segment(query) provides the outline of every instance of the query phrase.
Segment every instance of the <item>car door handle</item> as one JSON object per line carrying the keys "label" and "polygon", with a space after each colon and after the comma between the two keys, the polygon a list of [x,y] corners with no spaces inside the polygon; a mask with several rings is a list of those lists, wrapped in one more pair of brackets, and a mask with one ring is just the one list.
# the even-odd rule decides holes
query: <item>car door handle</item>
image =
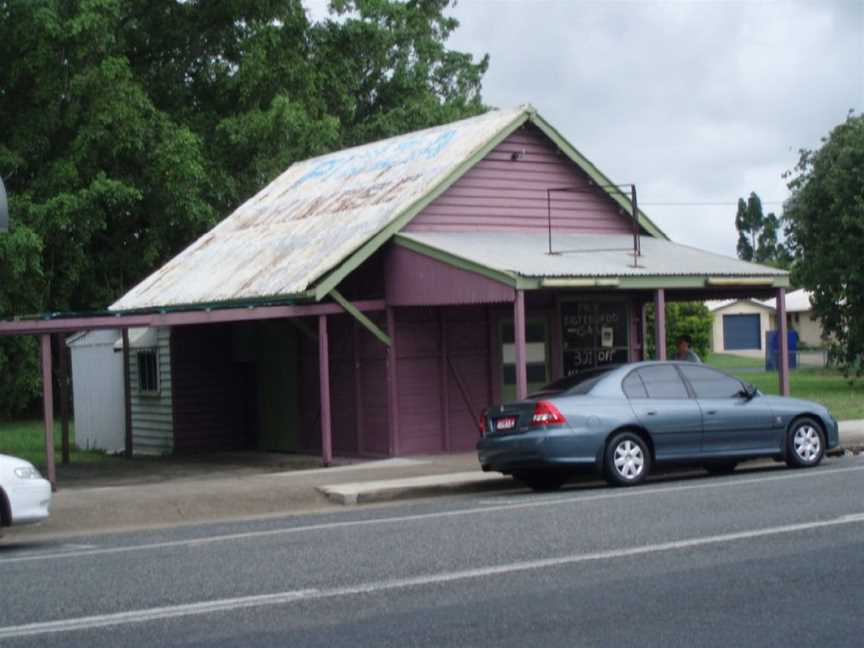
{"label": "car door handle", "polygon": [[717,414],[717,410],[707,410],[706,413],[708,415],[713,415]]}
{"label": "car door handle", "polygon": [[655,410],[649,410],[644,413],[649,416],[653,416],[657,414],[657,411]]}

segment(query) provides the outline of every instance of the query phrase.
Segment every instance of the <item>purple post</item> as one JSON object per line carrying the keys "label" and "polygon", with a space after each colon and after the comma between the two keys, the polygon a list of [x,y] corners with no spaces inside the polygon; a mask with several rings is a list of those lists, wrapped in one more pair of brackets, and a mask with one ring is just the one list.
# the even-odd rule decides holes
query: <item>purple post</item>
{"label": "purple post", "polygon": [[321,432],[322,462],[325,467],[332,463],[332,448],[330,396],[329,357],[327,323],[327,315],[319,315],[318,320],[319,364],[319,378],[321,413]]}
{"label": "purple post", "polygon": [[446,320],[443,308],[438,307],[438,317],[440,341],[440,352],[441,350],[439,371],[440,379],[440,398],[442,414],[443,428],[443,434],[442,439],[444,452],[451,451],[450,434],[449,407],[449,395],[448,391],[449,385],[448,351],[447,341]]}
{"label": "purple post", "polygon": [[776,309],[778,321],[779,350],[778,367],[779,390],[781,396],[790,396],[789,373],[789,357],[786,310],[785,299],[785,288],[778,288],[776,298]]}
{"label": "purple post", "polygon": [[525,311],[524,290],[517,290],[514,305],[514,330],[515,352],[516,394],[518,401],[527,397],[527,375],[526,352],[525,323]]}
{"label": "purple post", "polygon": [[399,447],[398,431],[399,427],[398,396],[397,337],[394,310],[388,307],[386,313],[388,335],[391,339],[391,345],[386,348],[387,360],[388,414],[388,449],[391,456],[399,455]]}
{"label": "purple post", "polygon": [[655,298],[655,356],[657,360],[664,361],[667,359],[666,339],[666,323],[665,300],[665,289],[656,289]]}
{"label": "purple post", "polygon": [[133,435],[131,401],[130,360],[130,346],[128,328],[122,328],[122,334],[123,356],[122,361],[123,365],[124,387],[124,454],[127,459],[133,458]]}
{"label": "purple post", "polygon": [[643,301],[640,305],[641,325],[640,337],[641,339],[641,360],[648,360],[647,353],[647,339],[648,335],[647,318],[647,304]]}
{"label": "purple post", "polygon": [[53,430],[54,426],[53,409],[52,358],[51,347],[51,334],[42,334],[40,338],[41,346],[41,363],[43,390],[43,403],[45,455],[47,477],[52,485],[52,490],[56,490],[56,473],[54,457],[54,451]]}

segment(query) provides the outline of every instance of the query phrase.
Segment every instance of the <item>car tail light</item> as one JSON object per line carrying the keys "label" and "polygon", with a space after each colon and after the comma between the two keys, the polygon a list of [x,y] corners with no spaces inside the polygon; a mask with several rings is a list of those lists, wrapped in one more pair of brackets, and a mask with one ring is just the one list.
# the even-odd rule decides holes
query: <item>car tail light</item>
{"label": "car tail light", "polygon": [[481,437],[485,436],[486,430],[486,411],[480,414],[478,426]]}
{"label": "car tail light", "polygon": [[531,427],[550,425],[566,424],[566,419],[561,413],[555,405],[548,401],[538,401],[535,406],[531,421]]}

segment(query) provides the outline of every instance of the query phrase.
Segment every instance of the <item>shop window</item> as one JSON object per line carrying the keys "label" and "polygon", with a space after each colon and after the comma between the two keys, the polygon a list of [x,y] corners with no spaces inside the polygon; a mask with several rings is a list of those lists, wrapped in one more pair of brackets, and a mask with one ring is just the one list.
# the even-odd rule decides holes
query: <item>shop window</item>
{"label": "shop window", "polygon": [[154,395],[159,393],[159,373],[158,348],[139,350],[137,354],[138,382],[139,392],[142,394]]}
{"label": "shop window", "polygon": [[626,363],[629,359],[629,338],[628,305],[622,301],[574,301],[563,301],[561,305],[562,323],[563,361],[564,375],[569,375],[587,369],[610,364]]}

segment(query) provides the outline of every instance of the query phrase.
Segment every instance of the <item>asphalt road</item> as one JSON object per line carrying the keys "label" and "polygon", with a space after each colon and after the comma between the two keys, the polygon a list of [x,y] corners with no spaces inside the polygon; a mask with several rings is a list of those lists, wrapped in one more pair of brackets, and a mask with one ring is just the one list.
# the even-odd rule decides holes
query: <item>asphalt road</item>
{"label": "asphalt road", "polygon": [[190,527],[31,544],[0,543],[0,645],[21,646],[500,646],[862,646],[864,631],[864,456],[828,460],[818,469],[793,471],[782,467],[740,471],[729,477],[664,478],[632,490],[577,486],[548,496],[517,490],[255,522]]}

